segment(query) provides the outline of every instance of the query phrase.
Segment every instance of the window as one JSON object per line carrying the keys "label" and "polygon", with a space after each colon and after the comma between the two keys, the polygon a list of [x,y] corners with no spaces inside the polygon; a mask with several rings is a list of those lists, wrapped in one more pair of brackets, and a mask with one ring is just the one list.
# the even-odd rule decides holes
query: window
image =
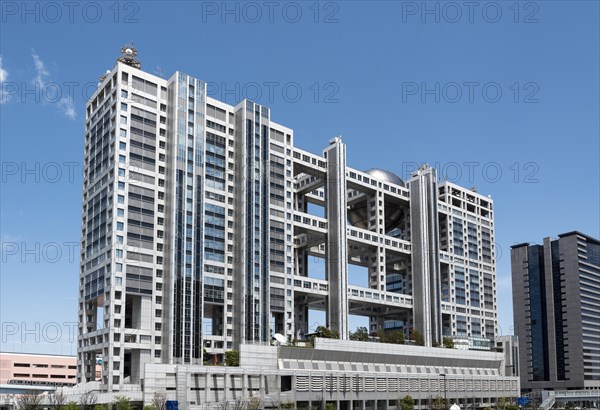
{"label": "window", "polygon": [[123,111],[127,111],[128,107],[126,103],[121,103],[121,110]]}

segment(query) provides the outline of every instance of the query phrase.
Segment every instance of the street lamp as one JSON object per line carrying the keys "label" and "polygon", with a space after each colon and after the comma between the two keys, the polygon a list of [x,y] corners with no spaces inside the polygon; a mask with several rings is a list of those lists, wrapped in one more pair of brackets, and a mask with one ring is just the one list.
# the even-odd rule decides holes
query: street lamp
{"label": "street lamp", "polygon": [[447,392],[446,376],[448,376],[444,373],[442,373],[439,375],[443,378],[444,382],[444,406],[447,410],[448,409]]}

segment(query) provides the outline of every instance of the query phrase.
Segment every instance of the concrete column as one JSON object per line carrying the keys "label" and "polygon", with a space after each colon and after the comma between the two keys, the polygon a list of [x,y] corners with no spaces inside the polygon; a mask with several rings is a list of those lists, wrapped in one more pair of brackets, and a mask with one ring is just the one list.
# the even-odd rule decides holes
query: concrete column
{"label": "concrete column", "polygon": [[348,339],[348,297],[347,224],[347,208],[346,203],[347,197],[346,176],[345,172],[346,162],[346,148],[339,137],[331,140],[329,146],[324,151],[327,157],[327,180],[325,185],[326,207],[326,215],[328,222],[328,238],[326,248],[326,277],[328,281],[329,294],[327,298],[327,326],[333,330],[338,330],[341,339]]}
{"label": "concrete column", "polygon": [[413,295],[414,307],[413,311],[414,327],[423,334],[425,346],[432,346],[434,342],[441,343],[442,335],[440,274],[437,199],[437,179],[435,170],[428,167],[422,167],[412,175],[409,181],[411,209],[412,276],[413,280]]}

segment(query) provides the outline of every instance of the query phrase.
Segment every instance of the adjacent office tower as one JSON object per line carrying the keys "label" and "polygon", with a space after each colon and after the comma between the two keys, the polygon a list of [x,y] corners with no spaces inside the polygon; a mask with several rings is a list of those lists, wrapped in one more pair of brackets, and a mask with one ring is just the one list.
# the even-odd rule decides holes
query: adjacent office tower
{"label": "adjacent office tower", "polygon": [[296,148],[293,130],[272,121],[270,109],[245,99],[234,107],[206,96],[206,83],[178,71],[168,80],[141,71],[134,48],[124,48],[116,66],[105,74],[86,108],[85,152],[79,309],[78,381],[93,381],[96,358],[103,358],[102,387],[109,390],[143,382],[144,363],[201,364],[208,354],[220,361],[226,351],[247,343],[269,344],[277,332],[291,341],[315,330],[309,316],[312,309],[325,311],[327,326],[338,331],[343,339],[349,338],[349,315],[367,316],[371,333],[400,328],[407,335],[420,330],[428,347],[439,343],[448,335],[462,348],[487,349],[495,336],[497,324],[493,203],[490,198],[448,182],[439,183],[435,170],[423,165],[405,182],[391,172],[374,169],[364,172],[346,166],[346,145],[336,136],[319,156]]}
{"label": "adjacent office tower", "polygon": [[511,254],[515,334],[519,337],[520,351],[520,373],[522,390],[584,389],[600,387],[600,241],[579,232],[570,232],[559,235],[558,239],[545,238],[542,245],[517,244],[512,247]]}

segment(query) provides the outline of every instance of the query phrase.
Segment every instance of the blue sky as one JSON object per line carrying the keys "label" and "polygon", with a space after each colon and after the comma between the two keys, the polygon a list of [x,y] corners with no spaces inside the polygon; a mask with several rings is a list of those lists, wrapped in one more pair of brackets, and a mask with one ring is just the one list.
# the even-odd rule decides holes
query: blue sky
{"label": "blue sky", "polygon": [[1,2],[0,49],[0,121],[2,176],[0,205],[2,256],[0,283],[1,349],[75,354],[73,325],[76,321],[77,279],[85,96],[91,93],[99,75],[112,67],[122,45],[133,40],[144,70],[169,77],[176,69],[209,82],[211,96],[233,103],[246,96],[270,107],[272,119],[295,130],[296,146],[320,153],[332,136],[341,135],[348,146],[348,164],[358,169],[385,168],[405,177],[419,163],[435,164],[449,180],[492,196],[495,202],[499,314],[502,334],[512,333],[512,303],[510,277],[510,245],[522,242],[541,242],[542,238],[577,229],[599,237],[599,70],[599,3],[595,1],[499,2],[474,2],[471,10],[461,2],[273,2],[271,7],[261,2],[149,2],[112,3]]}

